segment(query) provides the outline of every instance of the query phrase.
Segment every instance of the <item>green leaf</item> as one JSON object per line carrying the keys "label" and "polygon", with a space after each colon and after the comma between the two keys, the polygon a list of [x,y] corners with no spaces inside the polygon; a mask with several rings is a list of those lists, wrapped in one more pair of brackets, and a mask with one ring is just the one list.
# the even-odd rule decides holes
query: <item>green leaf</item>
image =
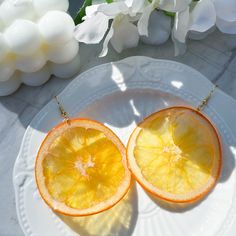
{"label": "green leaf", "polygon": [[177,13],[173,12],[164,11],[164,14],[171,17],[175,17],[175,14]]}
{"label": "green leaf", "polygon": [[75,25],[79,24],[84,21],[81,19],[86,15],[85,10],[87,6],[91,6],[92,4],[92,0],[85,0],[82,6],[77,13],[76,17],[74,19]]}
{"label": "green leaf", "polygon": [[113,2],[113,0],[106,0],[106,1],[108,4]]}

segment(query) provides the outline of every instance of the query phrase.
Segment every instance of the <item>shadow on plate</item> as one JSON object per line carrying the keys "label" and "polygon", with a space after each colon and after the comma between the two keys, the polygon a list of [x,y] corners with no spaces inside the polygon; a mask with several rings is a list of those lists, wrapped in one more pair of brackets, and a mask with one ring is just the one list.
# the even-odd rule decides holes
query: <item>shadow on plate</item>
{"label": "shadow on plate", "polygon": [[229,147],[229,149],[224,148],[224,147],[228,145],[229,144],[225,144],[225,146],[223,141],[223,150],[222,163],[222,168],[221,175],[219,181],[221,183],[225,182],[229,178],[235,167],[236,148],[236,145],[233,145]]}
{"label": "shadow on plate", "polygon": [[159,199],[151,195],[150,193],[146,192],[150,199],[155,203],[161,208],[167,211],[172,212],[178,213],[185,212],[189,211],[193,209],[199,205],[200,205],[202,201],[208,197],[206,196],[199,200],[195,202],[191,203],[173,203]]}
{"label": "shadow on plate", "polygon": [[122,200],[116,205],[110,209],[105,211],[101,213],[90,216],[82,217],[73,217],[62,215],[57,213],[58,217],[74,231],[80,235],[87,236],[96,236],[94,235],[105,236],[109,235],[116,236],[127,236],[131,235],[134,229],[137,219],[138,210],[137,203],[137,190],[134,182],[131,188],[123,200]]}

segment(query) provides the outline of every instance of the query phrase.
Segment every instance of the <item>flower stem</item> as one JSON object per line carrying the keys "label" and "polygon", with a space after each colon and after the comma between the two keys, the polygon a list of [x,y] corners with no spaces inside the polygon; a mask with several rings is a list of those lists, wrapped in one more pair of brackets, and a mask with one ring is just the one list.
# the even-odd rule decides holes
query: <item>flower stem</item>
{"label": "flower stem", "polygon": [[86,14],[85,10],[87,6],[93,5],[92,4],[92,0],[85,0],[82,6],[77,13],[74,19],[75,25],[76,25],[82,22],[83,21],[82,19]]}
{"label": "flower stem", "polygon": [[175,17],[176,12],[175,14],[175,12],[164,11],[164,14],[171,17]]}

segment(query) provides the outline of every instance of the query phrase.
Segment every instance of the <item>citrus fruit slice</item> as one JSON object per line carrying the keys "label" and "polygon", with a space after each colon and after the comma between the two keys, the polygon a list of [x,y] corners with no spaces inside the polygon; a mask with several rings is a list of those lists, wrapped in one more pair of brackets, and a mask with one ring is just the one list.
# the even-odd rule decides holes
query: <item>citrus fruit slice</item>
{"label": "citrus fruit slice", "polygon": [[35,173],[37,185],[40,193],[45,202],[54,210],[65,215],[82,216],[94,214],[105,210],[111,207],[121,200],[128,190],[131,182],[131,175],[127,165],[125,148],[119,139],[110,129],[99,123],[88,119],[74,119],[67,122],[61,123],[48,133],[39,150],[35,166]]}
{"label": "citrus fruit slice", "polygon": [[139,124],[130,137],[127,148],[127,154],[129,166],[137,181],[147,190],[163,200],[180,203],[192,202],[201,198],[207,194],[214,186],[219,176],[221,168],[221,160],[222,156],[219,136],[215,128],[207,118],[199,112],[191,108],[185,107],[172,107],[160,111],[153,114]]}

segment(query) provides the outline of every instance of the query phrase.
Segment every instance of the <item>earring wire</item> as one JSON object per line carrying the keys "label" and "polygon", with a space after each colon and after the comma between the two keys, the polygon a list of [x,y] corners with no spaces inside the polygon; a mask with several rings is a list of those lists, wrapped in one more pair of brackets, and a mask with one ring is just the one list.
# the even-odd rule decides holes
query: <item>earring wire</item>
{"label": "earring wire", "polygon": [[201,102],[198,106],[197,109],[198,111],[202,111],[204,107],[205,107],[215,91],[218,86],[216,85],[214,85],[214,86],[210,92]]}
{"label": "earring wire", "polygon": [[70,121],[68,113],[67,113],[62,105],[59,101],[57,96],[54,97],[58,106],[58,108],[60,112],[62,119],[63,117],[65,121],[69,124],[70,122],[68,121]]}

